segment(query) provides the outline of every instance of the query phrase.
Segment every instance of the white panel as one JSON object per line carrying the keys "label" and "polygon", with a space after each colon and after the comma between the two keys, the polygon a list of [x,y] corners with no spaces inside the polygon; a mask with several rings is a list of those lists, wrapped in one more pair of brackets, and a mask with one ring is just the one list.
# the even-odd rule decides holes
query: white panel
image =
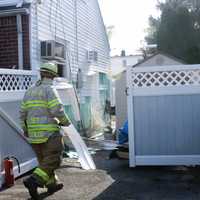
{"label": "white panel", "polygon": [[[130,91],[128,91],[127,101],[128,121],[128,131],[129,149],[129,161],[130,159],[129,165],[132,167],[136,166],[135,153],[135,140],[134,125],[135,127],[134,120],[134,113],[133,115],[134,110],[133,99],[132,86]],[[127,77],[127,86],[128,88],[130,84],[131,86],[131,82],[132,82],[130,74],[131,74],[131,68],[128,68],[127,71],[126,75]]]}

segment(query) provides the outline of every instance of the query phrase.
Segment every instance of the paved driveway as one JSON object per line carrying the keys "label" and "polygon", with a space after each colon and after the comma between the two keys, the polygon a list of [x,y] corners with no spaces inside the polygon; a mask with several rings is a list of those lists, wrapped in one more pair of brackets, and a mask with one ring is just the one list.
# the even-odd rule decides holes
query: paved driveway
{"label": "paved driveway", "polygon": [[[128,168],[128,161],[119,160],[115,159],[111,160],[107,159],[109,152],[107,151],[99,151],[94,157],[98,170],[92,171],[85,171],[79,168],[77,164],[69,162],[69,160],[64,162],[62,168],[57,171],[60,178],[65,184],[64,189],[51,196],[46,196],[45,191],[41,190],[41,195],[44,199],[55,200],[152,200],[191,200],[195,199],[200,200],[200,168],[187,168],[181,167],[177,168],[173,167],[146,167]],[[29,199],[29,196],[22,184],[22,179],[18,179],[14,187],[4,190],[0,192],[0,200],[20,200]]]}

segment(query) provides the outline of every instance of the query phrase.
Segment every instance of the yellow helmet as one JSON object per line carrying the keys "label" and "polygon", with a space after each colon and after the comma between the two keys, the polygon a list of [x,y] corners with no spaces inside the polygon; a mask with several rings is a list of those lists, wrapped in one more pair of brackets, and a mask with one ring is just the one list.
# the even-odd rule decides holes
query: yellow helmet
{"label": "yellow helmet", "polygon": [[47,72],[52,74],[56,76],[58,76],[58,69],[57,64],[51,62],[47,62],[47,63],[42,64],[40,68],[40,71],[43,72]]}

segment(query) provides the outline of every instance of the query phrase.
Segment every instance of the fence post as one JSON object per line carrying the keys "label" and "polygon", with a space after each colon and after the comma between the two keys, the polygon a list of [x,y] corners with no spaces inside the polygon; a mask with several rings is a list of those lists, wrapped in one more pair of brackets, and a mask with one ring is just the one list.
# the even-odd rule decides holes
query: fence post
{"label": "fence post", "polygon": [[128,127],[129,145],[129,163],[130,167],[134,167],[136,166],[135,143],[134,125],[134,109],[133,111],[134,105],[133,88],[132,81],[131,76],[132,78],[132,66],[128,66],[127,69],[126,73],[127,91],[127,104],[128,110],[127,108],[128,114]]}

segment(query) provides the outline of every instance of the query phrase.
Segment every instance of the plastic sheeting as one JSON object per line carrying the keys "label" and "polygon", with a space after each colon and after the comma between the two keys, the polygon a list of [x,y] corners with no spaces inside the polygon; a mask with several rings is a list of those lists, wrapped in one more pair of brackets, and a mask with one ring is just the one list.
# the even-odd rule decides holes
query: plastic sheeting
{"label": "plastic sheeting", "polygon": [[83,169],[87,170],[96,169],[96,167],[90,154],[87,147],[77,131],[72,124],[70,126],[66,127],[62,127],[62,132],[64,136],[68,136],[72,143],[78,155],[80,163]]}

